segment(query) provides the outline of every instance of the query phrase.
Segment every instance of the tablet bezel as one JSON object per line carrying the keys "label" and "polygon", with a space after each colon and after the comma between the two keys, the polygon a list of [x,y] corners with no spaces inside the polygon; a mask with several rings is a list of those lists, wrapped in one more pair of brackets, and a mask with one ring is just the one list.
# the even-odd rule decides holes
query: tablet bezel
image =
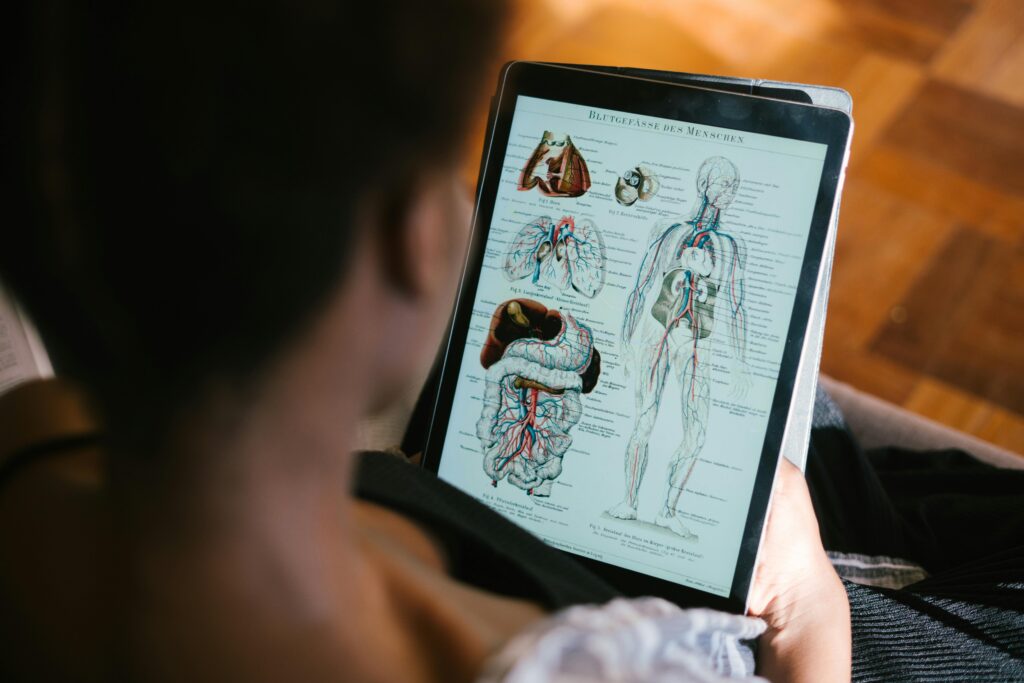
{"label": "tablet bezel", "polygon": [[797,371],[814,295],[818,285],[829,222],[837,206],[852,126],[849,116],[840,110],[805,104],[551,64],[512,62],[503,69],[482,164],[469,247],[441,370],[439,387],[423,457],[423,466],[437,473],[451,416],[452,404],[464,353],[516,103],[520,95],[756,133],[825,144],[827,149],[776,387],[729,595],[721,596],[572,553],[574,557],[628,595],[658,595],[684,605],[701,605],[736,613],[744,613],[781,451],[782,441],[792,402]]}

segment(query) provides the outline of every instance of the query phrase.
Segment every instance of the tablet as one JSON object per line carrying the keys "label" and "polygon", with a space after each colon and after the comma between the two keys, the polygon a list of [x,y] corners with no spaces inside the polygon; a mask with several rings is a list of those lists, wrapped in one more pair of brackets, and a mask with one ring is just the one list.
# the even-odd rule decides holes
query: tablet
{"label": "tablet", "polygon": [[440,476],[560,549],[573,554],[627,594],[651,594],[735,612],[744,612],[789,411],[810,308],[819,284],[825,239],[838,199],[852,127],[848,114],[834,109],[554,65],[518,62],[508,65],[501,76],[481,172],[473,234],[444,361],[423,463]]}

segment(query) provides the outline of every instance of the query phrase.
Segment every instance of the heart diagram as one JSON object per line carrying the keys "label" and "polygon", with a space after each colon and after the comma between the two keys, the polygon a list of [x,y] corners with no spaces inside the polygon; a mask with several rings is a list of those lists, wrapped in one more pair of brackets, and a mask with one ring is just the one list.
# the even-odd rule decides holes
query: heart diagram
{"label": "heart diagram", "polygon": [[543,195],[551,197],[579,197],[588,191],[591,185],[589,170],[585,160],[568,135],[545,131],[540,141],[520,173],[517,186],[520,191],[528,191],[536,187]]}

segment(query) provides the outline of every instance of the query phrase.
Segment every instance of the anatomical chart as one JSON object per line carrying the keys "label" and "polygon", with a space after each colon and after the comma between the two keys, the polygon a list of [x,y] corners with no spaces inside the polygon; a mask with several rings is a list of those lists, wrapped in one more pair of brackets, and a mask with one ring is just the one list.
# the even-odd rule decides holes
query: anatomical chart
{"label": "anatomical chart", "polygon": [[823,145],[519,96],[503,161],[469,325],[438,472],[441,478],[474,496],[558,548],[722,595],[728,595],[777,381],[824,158]]}
{"label": "anatomical chart", "polygon": [[587,163],[568,135],[545,131],[535,150],[523,168],[518,183],[518,190],[527,191],[536,187],[543,195],[555,197],[579,197],[589,190],[591,182]]}
{"label": "anatomical chart", "polygon": [[480,353],[481,364],[487,371],[482,413],[477,424],[477,433],[484,451],[483,470],[495,487],[502,478],[532,496],[550,496],[553,481],[561,474],[563,456],[573,441],[569,430],[578,423],[583,410],[581,396],[592,391],[600,375],[600,354],[594,346],[591,330],[571,317],[530,299],[513,299],[500,305],[494,313],[487,339]]}
{"label": "anatomical chart", "polygon": [[657,176],[651,168],[643,164],[638,164],[625,172],[616,180],[614,195],[617,202],[624,206],[631,206],[639,200],[644,202],[649,201],[656,195],[660,185]]}
{"label": "anatomical chart", "polygon": [[[625,494],[621,501],[606,512],[612,517],[627,520],[636,519],[640,486],[645,473],[652,433],[666,388],[672,379],[682,398],[682,410],[680,435],[669,462],[664,499],[654,523],[690,540],[698,537],[676,514],[679,501],[705,441],[712,390],[708,343],[713,334],[728,334],[736,376],[732,389],[734,395],[742,393],[746,384],[744,302],[744,252],[737,240],[722,228],[722,215],[732,202],[740,183],[740,172],[728,158],[717,156],[702,161],[696,176],[696,203],[693,215],[688,220],[654,228],[627,301],[621,331],[621,342],[634,370],[634,425],[625,453]],[[716,306],[728,322],[716,330],[715,317]]]}
{"label": "anatomical chart", "polygon": [[564,216],[556,221],[548,216],[540,216],[527,223],[514,238],[505,256],[504,271],[509,280],[513,281],[529,278],[534,285],[542,281],[564,291],[573,290],[589,298],[596,297],[604,285],[606,255],[603,237],[591,219],[576,220],[573,216]]}

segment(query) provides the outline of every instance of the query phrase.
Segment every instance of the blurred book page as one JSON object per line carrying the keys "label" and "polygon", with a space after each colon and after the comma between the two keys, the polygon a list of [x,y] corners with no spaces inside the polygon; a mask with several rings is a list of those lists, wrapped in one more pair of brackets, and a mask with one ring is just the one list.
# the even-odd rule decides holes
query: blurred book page
{"label": "blurred book page", "polygon": [[53,376],[53,370],[48,356],[34,328],[4,288],[0,285],[0,394],[5,393],[21,383],[35,379]]}

